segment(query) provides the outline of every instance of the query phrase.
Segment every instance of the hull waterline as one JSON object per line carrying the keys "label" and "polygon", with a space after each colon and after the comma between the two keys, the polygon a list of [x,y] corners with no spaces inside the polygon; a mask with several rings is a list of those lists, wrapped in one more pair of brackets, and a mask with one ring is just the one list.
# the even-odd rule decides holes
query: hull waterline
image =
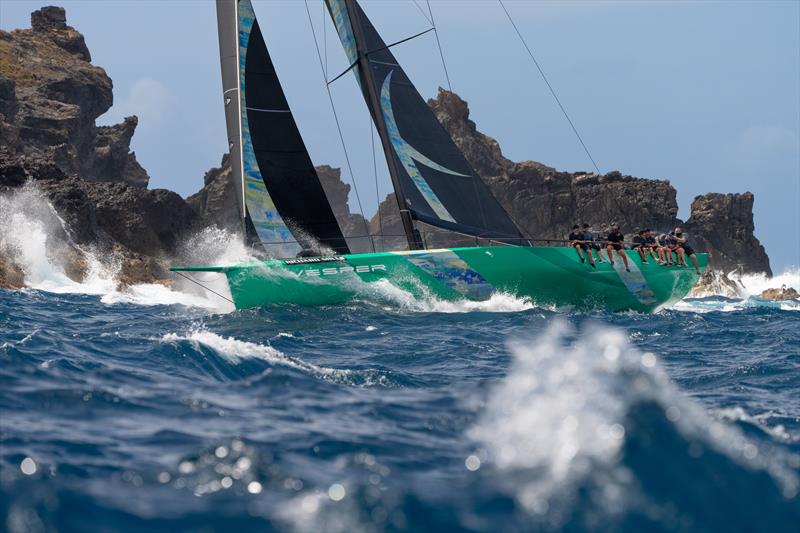
{"label": "hull waterline", "polygon": [[[652,261],[644,265],[635,251],[627,253],[631,272],[626,272],[621,258],[615,258],[615,264],[597,263],[594,269],[588,263],[581,263],[573,249],[553,247],[499,247],[495,246],[400,252],[353,254],[338,256],[270,260],[221,267],[172,267],[176,271],[201,272],[221,272],[226,275],[235,306],[239,309],[281,304],[292,304],[313,306],[338,304],[374,294],[374,284],[387,282],[418,297],[432,297],[443,300],[484,300],[499,292],[530,299],[537,304],[561,307],[600,308],[612,311],[632,310],[650,312],[672,304],[684,297],[700,277],[692,267],[664,267]],[[701,270],[706,268],[707,254],[697,254]]]}

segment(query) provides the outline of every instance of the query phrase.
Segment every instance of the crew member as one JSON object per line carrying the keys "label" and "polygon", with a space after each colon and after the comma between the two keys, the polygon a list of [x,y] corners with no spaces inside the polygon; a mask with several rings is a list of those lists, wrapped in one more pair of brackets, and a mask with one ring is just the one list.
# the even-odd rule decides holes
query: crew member
{"label": "crew member", "polygon": [[647,259],[645,230],[640,230],[637,235],[633,236],[633,249],[637,251],[640,257],[643,264],[648,264]]}
{"label": "crew member", "polygon": [[691,259],[697,273],[700,274],[699,266],[696,254],[693,248],[688,244],[688,235],[684,234],[682,228],[678,227],[674,229],[675,240],[676,240],[679,252],[679,258],[682,259],[682,266],[688,266],[686,259],[687,255]]}
{"label": "crew member", "polygon": [[588,253],[591,266],[596,268],[592,254],[584,240],[584,234],[581,230],[579,225],[576,224],[568,237],[571,246],[576,249],[581,262],[581,263],[585,263],[584,250]]}
{"label": "crew member", "polygon": [[656,240],[652,233],[652,229],[645,229],[645,239],[646,249],[650,256],[657,262],[655,263],[660,263],[660,259],[657,255],[657,245]]}
{"label": "crew member", "polygon": [[611,225],[611,229],[606,238],[608,243],[607,248],[607,253],[612,266],[615,264],[614,257],[614,251],[616,251],[618,256],[622,258],[626,271],[630,272],[627,255],[625,254],[624,247],[624,235],[621,233],[619,225],[615,223]]}
{"label": "crew member", "polygon": [[596,251],[597,257],[597,261],[601,263],[605,262],[602,257],[601,250],[602,252],[602,237],[597,233],[593,231],[592,225],[584,222],[583,227],[584,242],[589,245],[589,249]]}

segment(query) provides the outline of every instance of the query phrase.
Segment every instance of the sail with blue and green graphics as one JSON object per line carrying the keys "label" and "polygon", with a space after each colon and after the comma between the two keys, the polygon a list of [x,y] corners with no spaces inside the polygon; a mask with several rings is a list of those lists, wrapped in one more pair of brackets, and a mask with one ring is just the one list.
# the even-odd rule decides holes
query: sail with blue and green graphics
{"label": "sail with blue and green graphics", "polygon": [[406,209],[412,219],[437,227],[467,235],[522,244],[527,244],[517,226],[464,156],[417,90],[402,67],[357,2],[349,0],[325,0],[350,65],[357,65],[354,71],[378,130],[387,140],[386,158],[402,213]]}
{"label": "sail with blue and green graphics", "polygon": [[249,239],[273,255],[284,256],[323,246],[337,253],[345,253],[349,250],[318,177],[285,97],[250,0],[218,0],[217,5],[221,59],[229,143],[234,175],[240,177],[237,184],[244,227]]}
{"label": "sail with blue and green graphics", "polygon": [[[295,248],[274,259],[224,266],[176,266],[171,269],[190,276],[195,272],[216,272],[226,274],[231,298],[237,308],[277,305],[336,305],[359,299],[370,301],[398,289],[416,298],[444,300],[485,300],[501,292],[548,306],[650,312],[675,302],[687,294],[700,276],[695,269],[642,261],[637,252],[626,252],[627,268],[618,255],[615,262],[583,263],[571,247],[531,246],[437,120],[355,0],[325,0],[379,134],[387,160],[409,249],[400,251],[349,254],[324,197],[313,174],[280,172],[289,168],[312,168],[288,108],[248,0],[218,0],[218,14],[236,6],[238,47],[236,56],[226,56],[222,41],[225,14],[219,18],[224,81],[232,71],[236,76],[233,92],[242,95],[235,105],[226,104],[229,139],[241,138],[243,187],[241,191],[250,216],[248,220],[260,239],[282,239]],[[418,223],[472,237],[486,246],[424,249],[425,239],[419,237]],[[317,255],[295,252],[308,246],[294,229],[307,228],[320,241],[331,233],[343,243]],[[296,154],[289,157],[276,148],[278,139],[302,150],[303,158]],[[298,175],[308,189],[290,187]],[[698,253],[699,268],[706,268],[708,256]],[[285,194],[302,202],[301,209]]]}

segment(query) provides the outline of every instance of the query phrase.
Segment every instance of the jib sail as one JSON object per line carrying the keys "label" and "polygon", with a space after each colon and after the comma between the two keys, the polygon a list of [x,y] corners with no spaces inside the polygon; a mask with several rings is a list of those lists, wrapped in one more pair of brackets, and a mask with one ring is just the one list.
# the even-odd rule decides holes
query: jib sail
{"label": "jib sail", "polygon": [[317,175],[286,100],[257,21],[250,0],[217,0],[217,10],[221,63],[229,145],[234,176],[240,177],[236,184],[241,199],[239,203],[246,233],[251,242],[255,241],[274,255],[293,256],[302,250],[331,250],[337,253],[349,253],[348,247]]}
{"label": "jib sail", "polygon": [[411,248],[420,247],[413,226],[413,220],[461,233],[523,245],[518,228],[465,158],[423,99],[363,11],[355,0],[325,0],[343,46],[359,82],[382,141],[405,229]]}

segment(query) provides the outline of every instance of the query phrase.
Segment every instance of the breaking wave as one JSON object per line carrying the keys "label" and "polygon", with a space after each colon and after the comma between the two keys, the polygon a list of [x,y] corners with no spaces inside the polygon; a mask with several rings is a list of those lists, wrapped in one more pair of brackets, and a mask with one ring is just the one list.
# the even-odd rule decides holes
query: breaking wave
{"label": "breaking wave", "polygon": [[488,312],[500,313],[525,311],[537,307],[530,299],[518,297],[508,293],[499,292],[493,293],[488,300],[476,301],[465,299],[451,301],[439,299],[422,288],[418,288],[421,296],[416,295],[385,280],[368,283],[355,280],[355,289],[358,299],[364,302],[378,305],[389,311],[394,310],[419,313],[455,313]]}
{"label": "breaking wave", "polygon": [[[800,459],[765,443],[752,440],[726,421],[744,413],[723,411],[713,416],[678,390],[661,367],[655,354],[634,349],[623,331],[594,325],[578,333],[565,323],[557,320],[535,341],[510,345],[513,359],[506,378],[492,390],[479,420],[467,433],[479,447],[465,462],[470,471],[484,467],[501,471],[516,502],[531,515],[547,520],[546,526],[559,529],[570,521],[570,513],[581,508],[583,525],[593,525],[593,512],[598,520],[640,512],[669,514],[669,506],[653,488],[639,484],[650,476],[661,477],[663,483],[693,484],[690,479],[680,479],[681,473],[704,469],[706,464],[716,464],[721,499],[742,497],[728,493],[738,490],[730,487],[748,478],[748,483],[762,485],[750,472],[764,472],[771,481],[765,485],[787,504],[798,495],[799,479],[793,467]],[[676,473],[655,472],[647,457],[672,457],[667,467]],[[673,489],[693,493],[689,487]]]}
{"label": "breaking wave", "polygon": [[371,386],[392,384],[384,373],[376,370],[357,371],[349,369],[339,369],[316,365],[287,355],[270,346],[236,339],[232,337],[224,337],[201,328],[184,335],[169,333],[163,336],[160,340],[165,343],[188,343],[195,347],[205,346],[221,356],[229,362],[235,364],[250,359],[260,360],[274,366],[281,366],[290,368],[321,379],[341,384]]}
{"label": "breaking wave", "polygon": [[[14,229],[0,233],[0,256],[6,257],[22,271],[26,288],[61,294],[69,293],[99,295],[103,304],[168,305],[177,304],[226,312],[233,310],[233,304],[188,282],[178,282],[172,287],[159,284],[135,284],[119,290],[118,276],[121,266],[113,259],[99,259],[104,255],[72,243],[67,227],[45,196],[29,183],[20,189],[0,196],[0,227]],[[180,254],[186,261],[212,265],[224,264],[250,258],[243,244],[226,232],[215,228],[208,228],[194,235],[184,244]],[[229,290],[223,275],[222,283],[211,279],[199,281],[224,295]]]}

